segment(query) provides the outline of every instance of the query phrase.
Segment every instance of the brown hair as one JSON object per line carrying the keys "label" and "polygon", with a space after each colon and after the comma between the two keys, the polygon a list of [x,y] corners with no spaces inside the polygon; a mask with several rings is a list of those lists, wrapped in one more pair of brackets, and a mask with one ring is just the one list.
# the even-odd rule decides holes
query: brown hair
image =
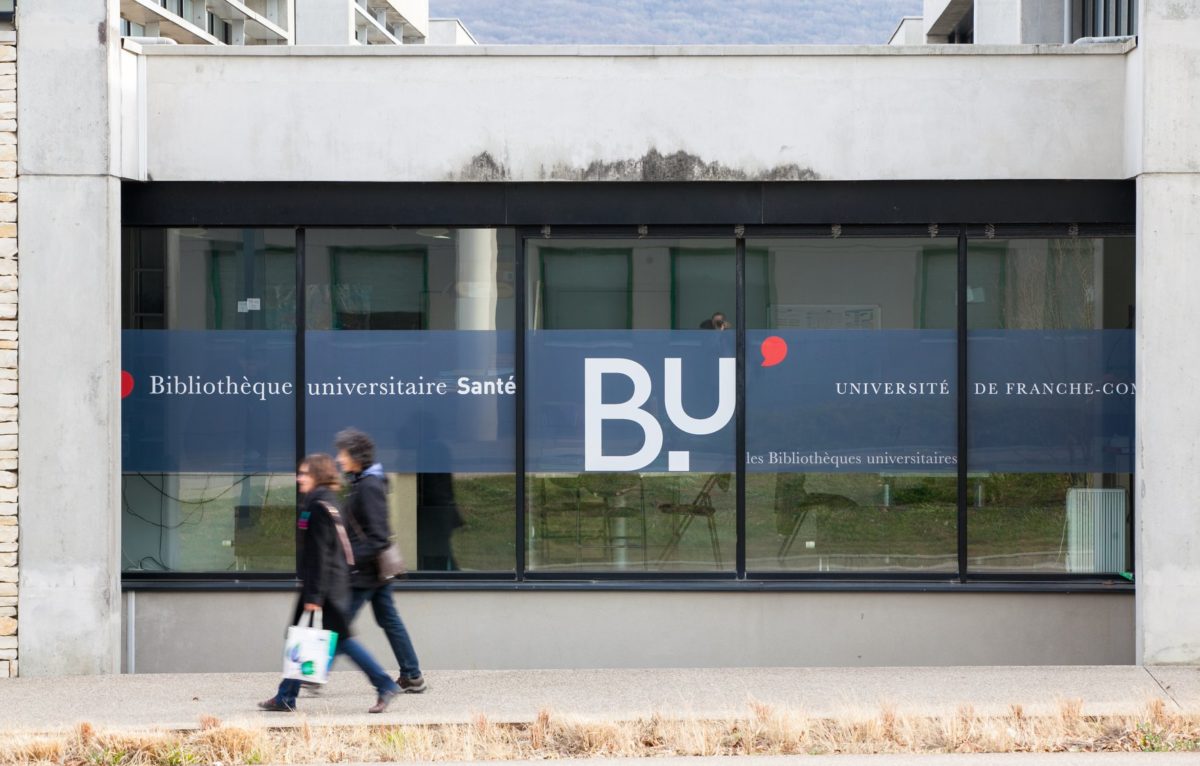
{"label": "brown hair", "polygon": [[307,466],[308,472],[317,486],[325,486],[337,489],[342,485],[340,475],[333,460],[328,454],[322,453],[309,454],[302,462],[300,466]]}

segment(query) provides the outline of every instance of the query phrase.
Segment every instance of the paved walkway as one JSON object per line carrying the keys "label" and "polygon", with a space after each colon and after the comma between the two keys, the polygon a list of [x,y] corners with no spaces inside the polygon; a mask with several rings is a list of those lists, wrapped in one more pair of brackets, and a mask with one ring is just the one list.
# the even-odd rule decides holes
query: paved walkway
{"label": "paved walkway", "polygon": [[373,716],[364,713],[375,697],[364,677],[356,671],[336,672],[319,697],[301,696],[301,715],[262,713],[254,705],[273,693],[278,675],[267,673],[94,676],[46,679],[24,678],[0,681],[0,731],[62,729],[84,720],[100,726],[131,728],[194,728],[205,714],[227,723],[266,726],[317,724],[466,722],[481,714],[495,722],[530,721],[544,708],[555,715],[592,720],[630,719],[659,713],[672,718],[710,718],[746,715],[752,702],[803,711],[815,717],[859,711],[877,712],[885,703],[901,714],[949,714],[969,703],[978,715],[1005,714],[1013,704],[1021,704],[1027,714],[1054,713],[1062,700],[1080,699],[1084,714],[1142,714],[1150,700],[1162,700],[1171,710],[1200,714],[1200,667],[1153,668],[1111,666],[1099,667],[810,668],[490,671],[429,671],[430,692],[398,698],[387,713]]}

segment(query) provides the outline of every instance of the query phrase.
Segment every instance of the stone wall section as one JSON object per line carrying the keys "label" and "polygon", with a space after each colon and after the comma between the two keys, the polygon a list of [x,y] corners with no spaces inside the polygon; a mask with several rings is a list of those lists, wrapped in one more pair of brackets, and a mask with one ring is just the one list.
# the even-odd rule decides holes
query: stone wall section
{"label": "stone wall section", "polygon": [[18,302],[17,221],[17,174],[16,45],[15,32],[0,32],[0,679],[18,676],[17,610],[18,552],[18,460],[17,456],[18,396],[17,380],[18,346],[17,316]]}

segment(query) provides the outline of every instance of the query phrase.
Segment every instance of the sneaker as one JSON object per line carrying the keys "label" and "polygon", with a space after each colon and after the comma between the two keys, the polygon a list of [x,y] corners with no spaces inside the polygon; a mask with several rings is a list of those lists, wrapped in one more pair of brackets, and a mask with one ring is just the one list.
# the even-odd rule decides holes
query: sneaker
{"label": "sneaker", "polygon": [[397,690],[381,692],[378,697],[375,705],[370,708],[367,713],[376,714],[385,712],[392,700],[401,693]]}
{"label": "sneaker", "polygon": [[280,702],[277,698],[273,697],[258,703],[258,707],[264,711],[275,712],[295,712],[296,708]]}
{"label": "sneaker", "polygon": [[428,687],[422,675],[411,678],[399,677],[396,680],[402,692],[407,693],[417,694],[425,692]]}

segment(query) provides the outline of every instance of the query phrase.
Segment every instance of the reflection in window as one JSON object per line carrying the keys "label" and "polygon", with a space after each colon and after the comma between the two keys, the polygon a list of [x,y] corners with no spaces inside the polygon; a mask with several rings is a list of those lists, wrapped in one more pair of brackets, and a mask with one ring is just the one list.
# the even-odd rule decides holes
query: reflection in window
{"label": "reflection in window", "polygon": [[[419,229],[309,229],[306,234],[306,378],[312,386],[306,399],[308,450],[330,451],[335,432],[350,425],[368,432],[377,443],[377,456],[389,478],[391,526],[412,567],[419,571],[512,571],[515,567],[515,443],[512,429],[515,407],[513,396],[473,397],[455,395],[460,376],[492,383],[513,374],[513,350],[515,245],[512,230],[423,228]],[[327,392],[350,381],[384,385],[381,390],[396,391],[397,382],[424,390],[440,381],[450,393],[423,399],[411,396],[330,397]]]}
{"label": "reflection in window", "polygon": [[969,402],[969,492],[968,525],[969,567],[974,571],[1060,572],[1114,574],[1132,569],[1132,397],[1093,395],[1005,395],[1010,382],[1012,394],[1039,390],[1033,384],[1064,381],[1115,386],[1133,379],[1133,328],[1135,285],[1134,241],[1130,237],[996,240],[970,243],[968,261],[969,374],[973,385],[985,385],[999,377],[1005,387],[993,396],[973,396]]}
{"label": "reflection in window", "polygon": [[[735,565],[734,421],[689,445],[687,469],[670,471],[666,452],[678,448],[666,445],[644,470],[584,471],[583,371],[586,357],[628,358],[644,365],[656,389],[645,406],[663,426],[667,442],[676,437],[664,408],[663,357],[680,356],[684,372],[681,386],[684,408],[694,418],[713,413],[717,403],[718,357],[734,357],[733,333],[713,333],[699,329],[720,313],[728,318],[719,329],[732,329],[736,303],[733,241],[705,240],[552,240],[527,243],[528,304],[526,461],[528,568],[533,571],[731,571]],[[610,454],[630,455],[646,444],[641,433],[610,422],[601,431]],[[606,402],[630,397],[614,375],[603,387]]]}
{"label": "reflection in window", "polygon": [[[954,396],[939,384],[953,379],[956,269],[955,240],[919,239],[748,239],[747,251],[765,253],[767,302],[763,314],[751,319],[747,332],[747,569],[807,571],[944,571],[956,568],[957,513]],[[893,385],[897,380],[917,386],[901,395],[871,394],[870,385]]]}
{"label": "reflection in window", "polygon": [[[221,434],[208,433],[186,397],[179,397],[165,413],[147,418],[143,402],[131,397],[126,404],[123,454],[127,463],[122,478],[123,570],[218,572],[234,570],[285,572],[294,570],[295,483],[291,465],[294,454],[294,407],[286,396],[268,414],[252,406],[238,428],[220,423]],[[130,229],[124,231],[122,299],[125,365],[144,359],[158,373],[229,375],[291,380],[296,306],[294,233],[290,230],[240,229]],[[178,464],[178,470],[134,469],[130,466],[162,465],[167,459]],[[200,428],[201,438],[184,438],[187,428]],[[215,462],[238,470],[208,470]],[[136,383],[140,394],[150,383],[145,377]]]}

